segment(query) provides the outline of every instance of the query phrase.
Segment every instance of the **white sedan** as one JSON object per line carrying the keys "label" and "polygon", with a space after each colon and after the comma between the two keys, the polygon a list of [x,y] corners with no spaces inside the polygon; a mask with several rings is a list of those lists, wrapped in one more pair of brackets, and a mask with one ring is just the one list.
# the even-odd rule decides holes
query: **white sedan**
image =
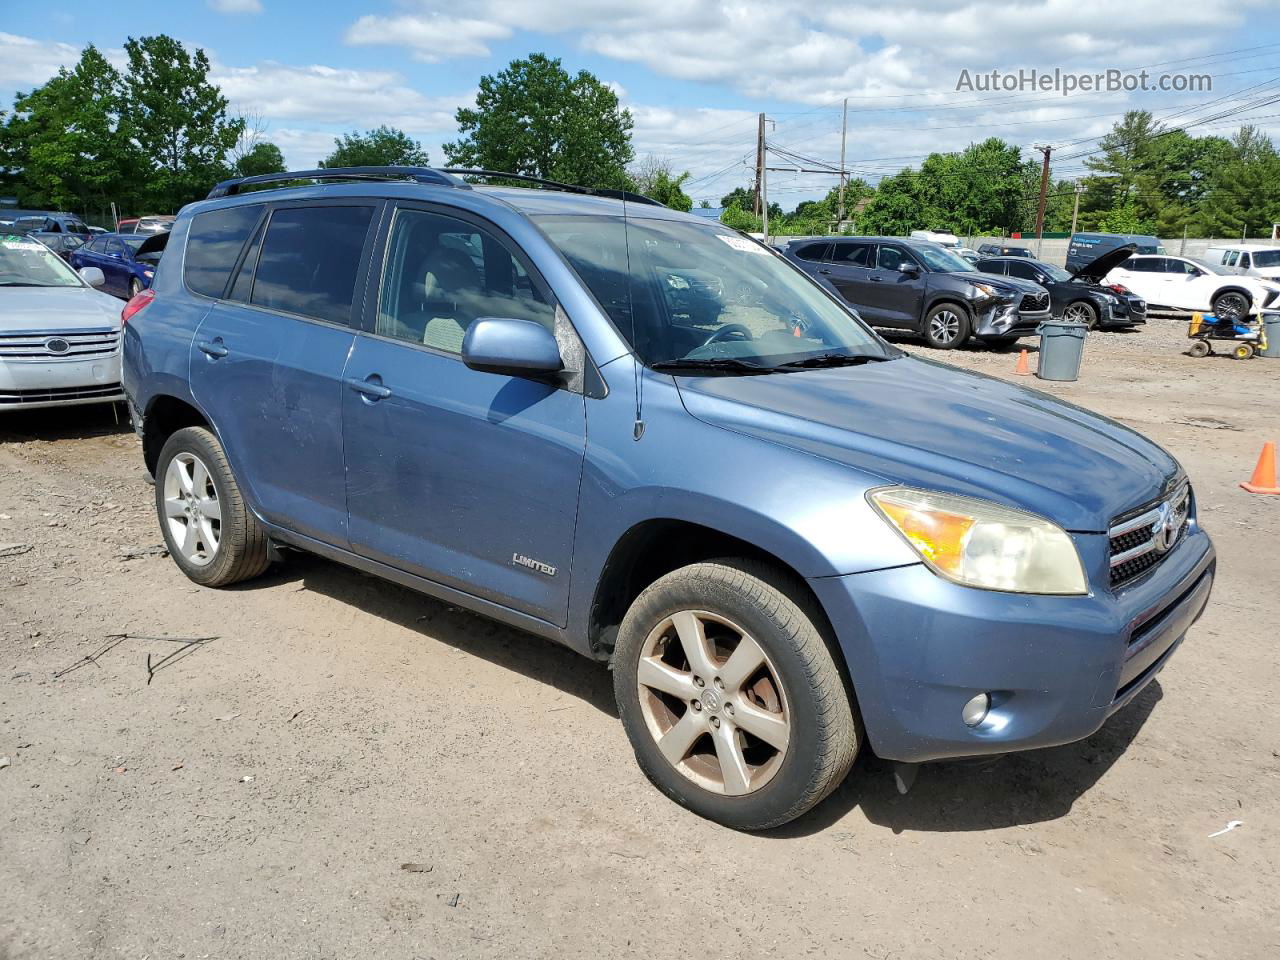
{"label": "white sedan", "polygon": [[98,268],[86,268],[80,275],[40,242],[24,236],[0,234],[0,412],[123,400],[121,385],[121,308],[118,300],[95,289],[104,279]]}
{"label": "white sedan", "polygon": [[1257,278],[1227,273],[1223,267],[1191,258],[1161,255],[1137,255],[1129,258],[1107,274],[1104,284],[1120,284],[1144,299],[1151,305],[1186,311],[1210,312],[1217,316],[1237,321],[1275,304],[1280,295],[1280,284]]}

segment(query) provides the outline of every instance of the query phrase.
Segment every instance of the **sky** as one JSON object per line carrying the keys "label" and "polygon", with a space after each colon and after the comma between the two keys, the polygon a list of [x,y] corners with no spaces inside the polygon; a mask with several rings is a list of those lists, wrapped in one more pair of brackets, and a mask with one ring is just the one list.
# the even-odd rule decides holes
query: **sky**
{"label": "sky", "polygon": [[[390,123],[421,141],[435,163],[445,162],[441,145],[455,137],[454,111],[473,102],[479,79],[534,51],[560,58],[569,70],[587,69],[613,88],[633,115],[636,157],[657,156],[692,174],[686,192],[710,203],[752,177],[758,113],[767,114],[769,142],[807,160],[771,154],[770,165],[792,169],[769,173],[769,194],[785,208],[825,193],[838,179],[831,173],[798,173],[794,167],[839,168],[843,99],[848,97],[847,167],[872,182],[935,151],[957,150],[990,136],[1001,136],[1038,160],[1037,144],[1055,146],[1054,177],[1079,176],[1085,154],[1127,109],[1146,108],[1195,134],[1230,134],[1244,119],[1280,136],[1280,0],[903,0],[820,4],[791,0],[481,0],[452,5],[432,0],[380,0],[335,4],[303,0],[60,1],[55,8],[25,0],[0,0],[0,108],[75,60],[88,42],[119,62],[126,37],[165,32],[208,53],[216,80],[237,112],[259,117],[293,169],[310,168],[329,152],[337,134]],[[1212,91],[1083,91],[983,88],[990,71],[1089,74],[1146,68],[1154,84],[1162,74],[1209,75]],[[1243,109],[1231,118],[1212,120],[1217,113]]]}

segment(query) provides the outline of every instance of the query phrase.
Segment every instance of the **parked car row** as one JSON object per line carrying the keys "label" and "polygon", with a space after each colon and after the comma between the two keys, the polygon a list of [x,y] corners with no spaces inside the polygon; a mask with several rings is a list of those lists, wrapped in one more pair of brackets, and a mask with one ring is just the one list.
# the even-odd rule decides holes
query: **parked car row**
{"label": "parked car row", "polygon": [[163,250],[163,241],[168,238],[168,232],[149,234],[106,233],[95,237],[75,250],[68,259],[73,268],[96,267],[103,273],[105,281],[101,289],[105,292],[127,300],[149,286]]}
{"label": "parked car row", "polygon": [[1173,456],[1131,429],[1044,394],[909,355],[876,335],[848,306],[850,296],[950,347],[968,335],[1007,339],[1050,311],[1047,291],[1009,273],[982,273],[934,242],[883,237],[811,240],[782,256],[726,227],[637,198],[542,182],[543,190],[467,183],[442,170],[399,168],[311,171],[244,194],[233,180],[181,212],[153,283],[125,306],[123,381],[170,557],[194,583],[219,588],[260,575],[288,549],[310,551],[559,642],[611,668],[618,711],[641,768],[666,795],[701,815],[742,830],[777,826],[804,813],[840,785],[863,745],[894,764],[904,790],[916,763],[1064,744],[1087,737],[1148,687],[1207,605],[1216,564],[1188,479]]}

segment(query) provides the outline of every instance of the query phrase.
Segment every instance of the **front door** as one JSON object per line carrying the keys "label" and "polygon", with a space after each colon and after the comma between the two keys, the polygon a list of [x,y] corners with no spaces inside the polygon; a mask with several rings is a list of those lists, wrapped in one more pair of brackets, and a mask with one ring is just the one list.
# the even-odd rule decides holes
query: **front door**
{"label": "front door", "polygon": [[391,220],[375,311],[353,348],[342,393],[345,455],[351,543],[356,552],[414,574],[563,626],[567,621],[569,574],[585,445],[585,401],[582,392],[563,385],[470,370],[459,357],[469,324],[482,317],[510,317],[541,322],[562,336],[574,336],[545,285],[510,242],[491,227],[453,211],[403,205]]}
{"label": "front door", "polygon": [[[332,545],[348,545],[341,421],[342,373],[356,335],[350,323],[357,290],[362,291],[377,204],[368,200],[335,202],[275,206],[260,226],[255,217],[239,225],[242,235],[225,228],[206,239],[202,217],[245,209],[232,207],[194,217],[186,257],[217,256],[219,245],[240,268],[196,331],[190,361],[192,391],[218,431],[237,477],[248,490],[250,502],[267,521]],[[197,285],[213,271],[199,261]],[[242,258],[239,253],[251,230],[254,234]],[[188,286],[194,282],[188,262]]]}
{"label": "front door", "polygon": [[869,296],[877,315],[883,319],[876,321],[885,326],[916,329],[921,319],[923,291],[925,282],[922,269],[912,273],[904,273],[901,268],[904,263],[916,263],[910,254],[901,246],[880,244],[873,268],[869,273]]}

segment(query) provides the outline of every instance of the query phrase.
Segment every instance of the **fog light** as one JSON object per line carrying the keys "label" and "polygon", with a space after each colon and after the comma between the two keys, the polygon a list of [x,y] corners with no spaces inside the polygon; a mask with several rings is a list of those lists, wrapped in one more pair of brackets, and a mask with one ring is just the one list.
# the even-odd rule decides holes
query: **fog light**
{"label": "fog light", "polygon": [[970,699],[962,709],[962,720],[968,727],[976,727],[986,718],[990,708],[990,696],[986,693],[981,693]]}

